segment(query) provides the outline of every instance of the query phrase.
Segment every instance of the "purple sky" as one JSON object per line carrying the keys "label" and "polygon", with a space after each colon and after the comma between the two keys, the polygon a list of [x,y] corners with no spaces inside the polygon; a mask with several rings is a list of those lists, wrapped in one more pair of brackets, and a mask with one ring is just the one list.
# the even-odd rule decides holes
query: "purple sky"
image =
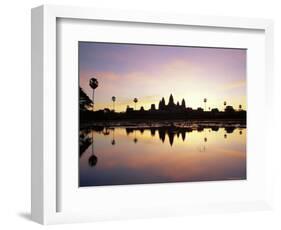
{"label": "purple sky", "polygon": [[88,42],[79,42],[79,53],[80,85],[91,98],[92,91],[88,84],[90,77],[97,77],[100,86],[96,89],[95,96],[96,109],[112,108],[111,96],[116,96],[116,110],[120,111],[124,111],[127,105],[133,106],[133,97],[139,98],[139,106],[143,105],[146,109],[150,108],[150,104],[154,103],[158,105],[158,102],[163,96],[167,102],[170,92],[174,95],[175,100],[181,101],[184,97],[187,105],[194,108],[203,107],[203,98],[208,98],[208,107],[223,109],[223,102],[225,101],[237,108],[240,103],[246,109],[246,50],[242,49],[233,49],[211,48],[172,46],[138,45]]}

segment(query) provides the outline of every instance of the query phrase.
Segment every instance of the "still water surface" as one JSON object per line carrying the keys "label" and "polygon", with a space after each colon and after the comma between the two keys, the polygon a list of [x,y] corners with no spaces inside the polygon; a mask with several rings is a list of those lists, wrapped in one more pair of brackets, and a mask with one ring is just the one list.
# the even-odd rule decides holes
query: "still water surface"
{"label": "still water surface", "polygon": [[246,128],[241,128],[229,127],[187,128],[164,127],[146,128],[127,127],[103,128],[94,128],[80,130],[79,186],[90,186],[113,185],[155,183],[180,182],[225,180],[235,180],[246,179]]}

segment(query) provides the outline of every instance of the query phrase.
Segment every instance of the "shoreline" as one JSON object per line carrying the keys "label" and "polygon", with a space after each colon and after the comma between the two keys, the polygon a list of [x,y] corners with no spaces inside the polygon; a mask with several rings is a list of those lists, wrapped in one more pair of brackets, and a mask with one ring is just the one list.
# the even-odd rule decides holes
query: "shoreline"
{"label": "shoreline", "polygon": [[246,128],[246,120],[229,119],[225,120],[220,119],[216,120],[212,119],[196,119],[192,120],[149,120],[145,121],[141,120],[131,120],[123,121],[125,120],[115,121],[117,120],[110,121],[106,121],[80,122],[79,129],[96,128],[126,128],[162,128],[160,127],[189,128],[195,129],[202,128],[213,128],[211,127],[220,128],[230,127],[237,128]]}

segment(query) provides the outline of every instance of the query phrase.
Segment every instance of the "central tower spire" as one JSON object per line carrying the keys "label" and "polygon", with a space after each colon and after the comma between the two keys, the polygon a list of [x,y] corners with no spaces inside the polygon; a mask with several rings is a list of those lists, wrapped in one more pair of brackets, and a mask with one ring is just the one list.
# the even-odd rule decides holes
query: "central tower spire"
{"label": "central tower spire", "polygon": [[175,104],[174,103],[174,99],[172,94],[170,94],[168,106],[171,107],[169,106],[174,106]]}

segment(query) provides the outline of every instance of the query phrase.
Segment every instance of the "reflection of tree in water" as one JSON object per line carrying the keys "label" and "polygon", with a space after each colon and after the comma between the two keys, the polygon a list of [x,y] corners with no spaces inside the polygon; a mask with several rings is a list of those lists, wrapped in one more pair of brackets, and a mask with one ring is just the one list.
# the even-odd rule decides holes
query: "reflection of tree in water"
{"label": "reflection of tree in water", "polygon": [[126,132],[128,136],[129,134],[134,132],[134,129],[132,128],[126,128]]}
{"label": "reflection of tree in water", "polygon": [[[126,129],[126,133],[128,137],[132,132],[134,135],[133,142],[136,143],[138,142],[138,140],[136,135],[136,131],[140,131],[142,135],[144,132],[145,128],[128,127],[124,129]],[[152,136],[152,133],[151,134]]]}
{"label": "reflection of tree in water", "polygon": [[90,130],[81,130],[79,133],[79,156],[81,157],[82,155],[86,150],[92,143],[92,139],[87,135],[90,133]]}
{"label": "reflection of tree in water", "polygon": [[112,132],[112,139],[111,144],[114,145],[116,144],[115,137],[115,130],[113,127]]}
{"label": "reflection of tree in water", "polygon": [[134,132],[134,139],[133,140],[135,144],[136,142],[137,144],[138,140],[136,136],[136,129]]}
{"label": "reflection of tree in water", "polygon": [[[81,157],[86,150],[87,150],[90,145],[92,145],[91,151],[91,155],[88,160],[89,165],[92,167],[96,165],[98,160],[97,156],[94,155],[94,144],[93,133],[93,129],[92,131],[88,130],[90,129],[83,129],[85,130],[80,130],[79,135],[79,156]],[[100,130],[95,130],[98,132],[100,132]],[[91,134],[91,136],[89,136],[89,135],[91,131]]]}
{"label": "reflection of tree in water", "polygon": [[95,127],[91,127],[91,130],[99,133],[103,132],[105,128],[102,126],[93,126]]}
{"label": "reflection of tree in water", "polygon": [[208,140],[207,137],[204,137],[204,143],[198,147],[198,151],[201,152],[205,152],[206,151],[206,147],[205,144]]}
{"label": "reflection of tree in water", "polygon": [[142,134],[144,133],[144,128],[140,128],[141,135]]}
{"label": "reflection of tree in water", "polygon": [[219,128],[218,126],[211,126],[211,128],[210,126],[211,130],[216,132],[220,129]]}
{"label": "reflection of tree in water", "polygon": [[98,160],[96,156],[95,155],[91,155],[88,161],[89,165],[89,166],[93,167],[97,164],[97,160]]}
{"label": "reflection of tree in water", "polygon": [[104,128],[106,129],[102,129],[104,130],[102,131],[105,136],[109,135],[110,133],[110,132],[108,128]]}
{"label": "reflection of tree in water", "polygon": [[92,134],[92,151],[91,155],[88,160],[89,165],[92,167],[96,166],[98,160],[97,156],[94,155],[94,142],[93,135],[93,131],[91,132]]}
{"label": "reflection of tree in water", "polygon": [[229,127],[225,127],[225,129],[226,133],[231,134],[229,133],[233,133],[233,131],[234,131],[236,127],[230,126]]}
{"label": "reflection of tree in water", "polygon": [[202,126],[198,126],[197,129],[198,132],[202,132],[204,129],[204,127]]}
{"label": "reflection of tree in water", "polygon": [[226,140],[228,135],[226,134],[230,134],[233,133],[236,128],[237,127],[231,126],[226,127],[224,128],[226,132],[224,135],[224,137]]}

